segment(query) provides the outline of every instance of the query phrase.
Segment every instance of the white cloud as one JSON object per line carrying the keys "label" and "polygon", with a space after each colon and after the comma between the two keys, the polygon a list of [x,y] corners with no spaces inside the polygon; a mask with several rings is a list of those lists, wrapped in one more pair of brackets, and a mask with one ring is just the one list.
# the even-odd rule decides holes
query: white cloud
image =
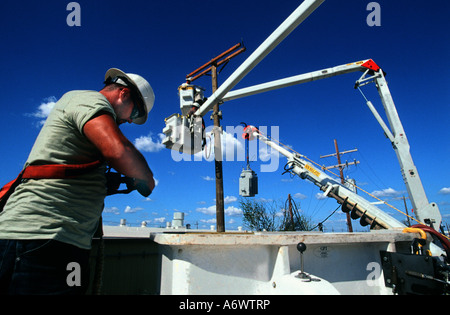
{"label": "white cloud", "polygon": [[135,212],[143,210],[144,209],[139,207],[133,208],[129,207],[131,206],[126,206],[125,211],[124,209],[124,213],[135,213]]}
{"label": "white cloud", "polygon": [[373,191],[371,194],[379,198],[386,198],[393,197],[397,197],[403,193],[395,190],[396,189],[391,188],[387,188],[387,189]]}
{"label": "white cloud", "polygon": [[226,196],[224,199],[224,204],[227,204],[237,201],[237,198],[234,196]]}
{"label": "white cloud", "polygon": [[201,176],[202,179],[206,181],[214,181],[215,179],[209,176]]}
{"label": "white cloud", "polygon": [[[229,204],[237,201],[237,198],[234,196],[226,196],[224,199],[224,204]],[[216,201],[215,197],[214,199],[213,199],[215,203]]]}
{"label": "white cloud", "polygon": [[159,141],[157,138],[154,142],[152,135],[150,134],[147,136],[142,136],[136,139],[135,138],[134,144],[138,150],[146,152],[157,152],[161,151],[164,147],[163,143],[162,145],[162,140],[164,139],[164,135],[160,132],[158,135]]}
{"label": "white cloud", "polygon": [[449,195],[450,193],[450,187],[443,187],[438,193],[440,194]]}
{"label": "white cloud", "polygon": [[[242,215],[242,210],[239,208],[232,206],[230,206],[224,209],[225,215],[230,216],[237,216]],[[216,205],[213,205],[209,207],[205,207],[197,208],[196,211],[207,215],[215,215],[216,213]]]}
{"label": "white cloud", "polygon": [[118,215],[120,214],[120,210],[116,207],[105,207],[103,211],[105,213],[109,213],[113,214]]}
{"label": "white cloud", "polygon": [[55,105],[57,100],[56,97],[52,96],[45,99],[44,100],[38,107],[36,111],[30,114],[26,115],[29,116],[40,119],[39,123],[38,123],[40,126],[44,124],[48,116]]}
{"label": "white cloud", "polygon": [[207,207],[205,207],[197,208],[196,211],[204,214],[210,215],[214,215],[216,212],[216,207],[214,204],[213,206]]}
{"label": "white cloud", "polygon": [[160,223],[164,223],[166,220],[166,218],[164,217],[158,217],[160,218],[155,218],[154,221]]}
{"label": "white cloud", "polygon": [[47,118],[57,101],[56,97],[52,96],[51,97],[44,99],[45,103],[41,103],[38,108],[38,109],[33,115],[34,117],[41,118]]}
{"label": "white cloud", "polygon": [[237,216],[242,215],[243,211],[239,208],[233,206],[229,206],[223,211],[225,211],[225,215],[230,216]]}
{"label": "white cloud", "polygon": [[329,198],[326,196],[322,193],[316,193],[315,198],[318,200],[323,200]]}
{"label": "white cloud", "polygon": [[307,197],[307,196],[301,193],[297,193],[293,195],[293,198],[300,199],[306,199]]}

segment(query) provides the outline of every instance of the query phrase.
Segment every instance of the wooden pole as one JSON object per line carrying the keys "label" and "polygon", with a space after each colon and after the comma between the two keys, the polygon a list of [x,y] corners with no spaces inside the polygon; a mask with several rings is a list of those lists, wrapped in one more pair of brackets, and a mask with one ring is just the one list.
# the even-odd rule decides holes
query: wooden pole
{"label": "wooden pole", "polygon": [[[225,232],[224,205],[223,173],[222,160],[222,153],[221,136],[220,123],[221,115],[219,109],[219,103],[217,102],[213,108],[214,134],[214,145],[215,165],[216,187],[216,216],[217,232]],[[216,63],[211,66],[212,84],[212,89],[213,93],[217,90],[218,86],[217,69]]]}
{"label": "wooden pole", "polygon": [[[345,181],[343,173],[343,168],[341,165],[340,153],[338,147],[337,141],[335,138],[334,141],[336,152],[339,167],[341,182],[343,184],[345,184]],[[348,227],[348,232],[353,232],[353,231],[350,214],[348,211],[346,214],[347,225]]]}

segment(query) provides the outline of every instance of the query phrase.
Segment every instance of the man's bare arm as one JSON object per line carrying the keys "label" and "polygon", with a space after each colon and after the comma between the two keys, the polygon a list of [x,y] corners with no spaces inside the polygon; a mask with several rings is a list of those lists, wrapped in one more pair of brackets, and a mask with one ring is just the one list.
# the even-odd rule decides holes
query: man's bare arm
{"label": "man's bare arm", "polygon": [[83,131],[86,136],[99,150],[102,154],[105,160],[117,171],[126,176],[136,179],[138,183],[143,181],[149,188],[151,192],[154,188],[155,184],[153,174],[144,157],[135,147],[123,134],[112,117],[107,114],[101,114],[88,121],[85,125]]}

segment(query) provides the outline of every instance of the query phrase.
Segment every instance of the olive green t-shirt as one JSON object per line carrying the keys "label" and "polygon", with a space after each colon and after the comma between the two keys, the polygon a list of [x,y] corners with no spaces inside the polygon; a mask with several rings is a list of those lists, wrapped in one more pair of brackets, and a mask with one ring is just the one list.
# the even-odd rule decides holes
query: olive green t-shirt
{"label": "olive green t-shirt", "polygon": [[[54,239],[86,249],[91,248],[91,239],[96,230],[101,213],[106,192],[105,165],[73,179],[50,179],[26,180],[17,187],[0,214],[0,239]],[[106,112],[116,118],[113,108],[107,100],[101,93],[93,91],[72,91],[65,94],[56,104],[48,117],[37,138],[25,165],[62,164],[82,164],[92,162],[102,158],[100,152],[84,135],[83,128],[86,123],[100,112]]]}

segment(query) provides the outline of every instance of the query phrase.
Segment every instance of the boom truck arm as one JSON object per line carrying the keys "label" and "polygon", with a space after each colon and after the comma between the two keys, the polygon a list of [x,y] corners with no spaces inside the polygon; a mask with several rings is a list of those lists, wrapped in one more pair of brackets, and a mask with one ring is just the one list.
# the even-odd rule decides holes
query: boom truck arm
{"label": "boom truck arm", "polygon": [[[360,61],[299,75],[265,83],[229,92],[222,98],[223,102],[277,89],[358,71],[363,72],[362,76],[355,82],[355,87],[362,92],[361,87],[369,83],[374,82],[378,90],[390,127],[385,123],[371,101],[366,99],[366,104],[373,114],[391,143],[399,161],[403,177],[417,220],[439,230],[441,222],[441,216],[436,203],[429,203],[420,179],[417,169],[414,164],[410,152],[410,146],[393,101],[383,70],[371,59]],[[292,171],[301,177],[307,176],[330,196],[336,195],[338,202],[343,203],[343,210],[351,211],[353,219],[362,216],[361,223],[367,222],[377,228],[400,227],[398,221],[389,219],[384,216],[384,212],[357,195],[353,196],[354,202],[350,202],[352,193],[335,185],[337,182],[322,173],[318,178],[313,172],[305,173],[305,167],[310,164],[305,163],[297,156],[292,156],[287,152],[279,151],[288,158],[289,162],[293,167]],[[203,139],[201,128],[196,121],[208,112],[209,108],[206,102],[190,117],[176,116],[180,119],[184,119],[184,124],[171,126],[170,116],[166,121],[167,127],[162,131],[167,135],[163,142],[168,148],[177,149],[184,152],[195,153],[201,151]],[[194,92],[202,89],[187,86],[184,88],[192,90],[192,101],[194,97]],[[173,139],[175,127],[178,127],[178,138]],[[187,99],[180,94],[182,102]],[[264,142],[269,140],[259,137]],[[275,145],[269,141],[268,145]],[[342,195],[338,194],[340,189]]]}
{"label": "boom truck arm", "polygon": [[[418,220],[438,230],[440,228],[442,218],[436,202],[429,203],[417,170],[410,153],[410,146],[398,114],[383,71],[372,59],[362,61],[356,62],[308,73],[262,84],[230,92],[224,97],[224,101],[235,99],[240,97],[247,96],[280,88],[331,77],[358,71],[362,71],[363,75],[355,82],[355,88],[359,89],[365,98],[368,107],[382,128],[386,136],[390,141],[396,153],[401,168],[401,172],[413,207]],[[390,127],[390,129],[383,120],[371,101],[367,100],[362,92],[361,86],[374,82],[380,96]]]}
{"label": "boom truck arm", "polygon": [[371,203],[364,198],[355,193],[327,174],[314,166],[301,155],[297,153],[293,153],[286,149],[259,132],[257,128],[253,126],[247,126],[243,132],[248,134],[248,140],[258,139],[266,144],[286,157],[288,161],[285,167],[286,172],[296,175],[303,179],[311,182],[317,186],[324,192],[324,195],[336,199],[338,203],[342,205],[343,212],[350,212],[352,219],[360,218],[360,225],[365,226],[370,225],[371,229],[405,228],[405,225],[387,214]]}

